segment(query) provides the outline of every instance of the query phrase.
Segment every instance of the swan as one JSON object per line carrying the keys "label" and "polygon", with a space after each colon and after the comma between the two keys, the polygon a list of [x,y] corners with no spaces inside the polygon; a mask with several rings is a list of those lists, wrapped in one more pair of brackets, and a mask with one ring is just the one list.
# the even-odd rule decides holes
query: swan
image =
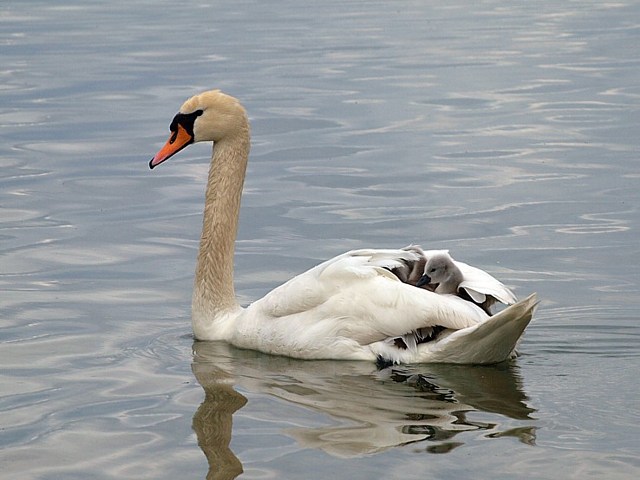
{"label": "swan", "polygon": [[[236,347],[303,359],[383,360],[394,363],[448,362],[453,363],[497,363],[511,356],[520,337],[531,319],[536,302],[535,294],[491,317],[474,304],[454,296],[441,295],[403,282],[389,270],[409,261],[418,261],[418,254],[410,249],[362,249],[347,252],[330,259],[291,279],[246,307],[238,305],[233,285],[233,257],[243,185],[250,148],[250,128],[246,111],[237,99],[218,90],[212,90],[191,97],[181,107],[171,123],[169,139],[149,162],[151,170],[194,142],[213,142],[213,150],[206,188],[202,230],[195,274],[192,303],[192,328],[196,340],[228,342]],[[420,329],[436,327],[440,330],[431,341],[400,348],[390,340]]]}
{"label": "swan", "polygon": [[425,256],[424,273],[421,278],[417,281],[416,286],[420,287],[425,286],[432,287],[436,293],[457,295],[477,304],[491,316],[491,306],[498,302],[508,305],[516,303],[517,299],[514,293],[502,283],[485,271],[453,259],[447,250],[423,252]]}

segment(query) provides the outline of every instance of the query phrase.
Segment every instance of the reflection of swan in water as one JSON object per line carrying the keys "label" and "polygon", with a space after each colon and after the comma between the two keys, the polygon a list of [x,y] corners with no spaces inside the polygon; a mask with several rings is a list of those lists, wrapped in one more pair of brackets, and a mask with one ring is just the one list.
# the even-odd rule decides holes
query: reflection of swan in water
{"label": "reflection of swan in water", "polygon": [[205,391],[205,398],[193,417],[193,426],[198,438],[198,444],[207,458],[209,469],[207,480],[223,480],[236,478],[243,470],[241,463],[229,447],[232,430],[232,414],[246,404],[247,399],[233,389],[231,378],[227,372],[212,365],[194,362],[192,366],[193,371],[198,381]]}
{"label": "reflection of swan in water", "polygon": [[308,427],[294,426],[281,432],[296,439],[301,447],[319,449],[337,457],[355,457],[369,455],[410,443],[423,442],[427,451],[437,453],[446,452],[464,443],[451,440],[462,431],[486,430],[488,438],[515,436],[525,443],[534,443],[535,427],[530,426],[499,432],[499,426],[470,420],[465,416],[468,411],[490,412],[519,420],[528,420],[534,410],[525,403],[527,398],[521,389],[520,380],[511,365],[491,366],[420,365],[415,372],[407,369],[377,371],[367,362],[319,361],[303,361],[240,350],[218,342],[195,342],[193,372],[205,391],[205,399],[194,416],[193,425],[210,466],[209,479],[235,478],[243,469],[229,448],[231,437],[231,415],[244,405],[246,398],[235,390],[234,386],[248,392],[272,396],[314,411],[329,415],[335,424],[317,427],[317,422],[311,422]]}

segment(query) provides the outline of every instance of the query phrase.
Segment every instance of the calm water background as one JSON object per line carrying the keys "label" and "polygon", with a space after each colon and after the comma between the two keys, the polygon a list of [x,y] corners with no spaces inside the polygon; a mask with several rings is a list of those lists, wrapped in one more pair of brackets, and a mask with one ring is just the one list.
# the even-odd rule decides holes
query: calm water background
{"label": "calm water background", "polygon": [[[538,2],[279,2],[57,1],[5,0],[0,8],[0,463],[3,477],[15,479],[232,478],[244,469],[243,478],[636,478],[640,475],[639,296],[640,4],[632,1]],[[217,86],[242,99],[253,121],[253,147],[243,203],[237,253],[237,292],[246,303],[321,260],[355,247],[398,247],[417,242],[428,248],[450,248],[455,256],[493,272],[523,296],[536,290],[543,301],[521,344],[522,357],[496,367],[411,366],[390,374],[363,363],[295,361],[235,350],[219,344],[193,344],[189,324],[191,288],[210,146],[196,145],[151,173],[146,162],[167,137],[169,122],[187,96]]]}

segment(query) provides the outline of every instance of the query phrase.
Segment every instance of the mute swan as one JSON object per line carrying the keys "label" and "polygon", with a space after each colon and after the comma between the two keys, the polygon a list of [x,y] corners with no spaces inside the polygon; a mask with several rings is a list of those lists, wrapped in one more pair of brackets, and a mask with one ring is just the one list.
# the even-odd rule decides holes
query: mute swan
{"label": "mute swan", "polygon": [[[305,359],[383,360],[399,363],[442,362],[463,363],[495,363],[509,358],[519,338],[531,319],[536,302],[535,294],[491,317],[472,303],[453,296],[441,295],[404,283],[389,270],[400,266],[406,260],[417,261],[416,251],[397,249],[380,250],[374,249],[354,250],[337,256],[293,278],[247,307],[241,307],[236,300],[233,282],[233,257],[242,190],[250,147],[250,128],[245,110],[236,99],[216,89],[192,97],[184,103],[170,125],[170,138],[148,164],[152,169],[194,142],[214,142],[206,189],[202,231],[195,275],[192,305],[192,328],[197,340],[223,340],[237,347]],[[411,348],[398,348],[389,340],[420,329],[436,327],[442,330],[433,341],[417,344]]]}
{"label": "mute swan", "polygon": [[513,304],[518,300],[511,290],[488,273],[475,267],[454,260],[446,250],[425,252],[426,261],[423,275],[415,285],[419,287],[426,285],[435,287],[435,293],[458,295],[477,304],[490,315],[492,306],[498,301],[507,305]]}

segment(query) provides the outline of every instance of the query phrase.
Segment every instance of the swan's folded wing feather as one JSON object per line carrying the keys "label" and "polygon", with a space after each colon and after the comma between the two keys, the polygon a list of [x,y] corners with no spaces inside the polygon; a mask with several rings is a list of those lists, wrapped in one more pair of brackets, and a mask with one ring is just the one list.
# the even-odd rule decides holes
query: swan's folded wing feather
{"label": "swan's folded wing feather", "polygon": [[504,285],[497,286],[463,281],[458,288],[464,289],[475,302],[482,303],[485,301],[487,296],[495,298],[498,301],[507,305],[511,305],[517,302],[517,299],[513,292]]}
{"label": "swan's folded wing feather", "polygon": [[281,317],[306,311],[318,306],[326,301],[334,289],[342,286],[376,274],[385,276],[392,280],[397,281],[396,277],[386,269],[401,266],[403,258],[414,259],[415,253],[394,249],[361,249],[349,251],[330,259],[292,278],[269,293],[261,301],[263,307],[271,317]]}
{"label": "swan's folded wing feather", "polygon": [[514,293],[500,281],[485,271],[462,262],[453,260],[463,274],[464,279],[459,286],[459,288],[464,288],[476,302],[481,303],[485,301],[485,296],[488,295],[505,304],[510,305],[516,303],[517,299]]}

